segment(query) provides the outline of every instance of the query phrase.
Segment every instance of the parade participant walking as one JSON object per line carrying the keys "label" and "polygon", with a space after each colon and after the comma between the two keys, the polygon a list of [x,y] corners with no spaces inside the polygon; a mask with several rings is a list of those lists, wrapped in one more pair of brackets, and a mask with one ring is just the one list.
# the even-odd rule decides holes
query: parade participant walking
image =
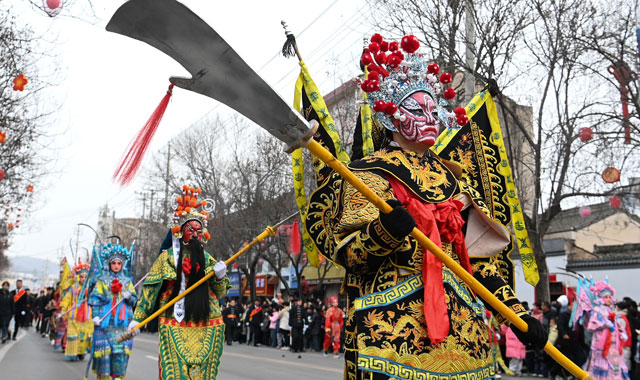
{"label": "parade participant walking", "polygon": [[490,180],[485,168],[475,164],[486,151],[480,148],[468,150],[469,144],[481,144],[480,140],[460,140],[460,149],[451,151],[450,159],[458,158],[470,167],[444,160],[431,151],[443,128],[457,129],[469,122],[464,108],[452,112],[444,108],[455,95],[454,89],[442,87],[451,82],[452,74],[440,72],[440,68],[417,53],[420,43],[414,35],[404,36],[401,43],[383,40],[382,36],[375,34],[361,61],[368,69],[367,80],[363,83],[377,132],[376,151],[348,165],[354,174],[393,209],[385,215],[336,172],[324,172],[318,188],[309,199],[305,225],[319,251],[346,269],[343,288],[347,295],[348,317],[345,324],[345,378],[388,379],[401,373],[404,378],[448,377],[493,378],[495,371],[488,333],[483,320],[484,309],[468,286],[432,253],[421,246],[410,234],[415,227],[470,273],[494,295],[528,324],[528,332],[513,331],[522,341],[543,347],[547,340],[547,335],[540,323],[528,315],[492,259],[509,245],[511,238],[506,228],[492,218],[482,194],[469,186],[481,183],[469,177],[483,169],[482,179]]}
{"label": "parade participant walking", "polygon": [[[56,335],[54,345],[54,350],[60,349],[64,352],[66,349],[66,338],[68,322],[68,318],[55,318],[55,329]],[[59,282],[56,288],[56,290],[54,293],[54,301],[56,306],[55,315],[61,315],[62,311],[62,302],[67,292],[71,288],[63,289]]]}
{"label": "parade participant walking", "polygon": [[133,315],[133,309],[137,300],[130,273],[125,269],[127,263],[131,264],[131,252],[118,244],[108,244],[99,248],[99,259],[101,263],[101,274],[89,296],[89,304],[92,308],[93,320],[95,328],[93,339],[93,350],[94,370],[99,380],[120,379],[124,378],[133,343],[131,339],[121,343],[117,342],[118,337],[126,331]]}
{"label": "parade participant walking", "polygon": [[222,314],[225,325],[225,339],[227,345],[232,345],[232,343],[236,338],[236,334],[241,314],[243,313],[242,307],[236,303],[236,299],[232,299],[229,306],[224,310]]}
{"label": "parade participant walking", "polygon": [[91,340],[94,328],[92,321],[92,313],[87,301],[89,290],[85,283],[91,266],[80,261],[74,268],[76,282],[64,297],[62,302],[60,318],[67,318],[67,333],[65,353],[65,358],[70,361],[83,360],[85,355],[90,353],[92,341]]}
{"label": "parade participant walking", "polygon": [[[134,327],[153,313],[157,303],[161,308],[192,284],[213,271],[216,276],[200,286],[163,313],[158,317],[159,349],[159,378],[164,380],[215,379],[217,375],[224,341],[224,325],[218,300],[224,297],[231,285],[226,273],[226,265],[223,261],[217,262],[202,246],[211,237],[205,228],[209,217],[205,209],[209,203],[197,200],[202,190],[184,186],[181,195],[176,198],[177,206],[171,220],[172,247],[162,252],[154,263],[145,282],[129,328],[135,335],[140,331]],[[204,210],[198,211],[201,206]]]}
{"label": "parade participant walking", "polygon": [[15,312],[14,316],[15,324],[12,339],[15,340],[20,327],[24,327],[26,321],[27,309],[27,302],[28,296],[25,289],[23,289],[23,283],[21,279],[17,279],[16,282],[16,289],[11,292],[14,299],[15,308]]}
{"label": "parade participant walking", "polygon": [[332,346],[335,357],[339,355],[341,333],[344,323],[344,315],[342,311],[338,306],[338,298],[335,296],[330,298],[330,303],[331,307],[326,311],[325,318],[325,335],[323,347],[324,353],[326,356]]}
{"label": "parade participant walking", "polygon": [[9,290],[10,282],[4,281],[0,290],[0,330],[1,340],[3,344],[10,339],[8,328],[10,323],[11,319],[15,313],[15,307],[12,294]]}
{"label": "parade participant walking", "polygon": [[253,306],[247,310],[247,315],[245,319],[247,324],[249,328],[249,334],[247,338],[247,343],[248,345],[253,343],[253,346],[261,346],[262,333],[261,329],[264,319],[264,314],[262,306],[260,300],[256,299]]}
{"label": "parade participant walking", "polygon": [[598,380],[618,380],[629,379],[629,375],[627,367],[624,361],[622,342],[627,338],[624,330],[619,321],[615,310],[613,297],[616,291],[605,281],[599,281],[593,288],[594,293],[597,298],[596,305],[591,312],[587,327],[588,330],[593,333],[591,344],[591,351],[586,367],[586,371]]}
{"label": "parade participant walking", "polygon": [[55,313],[55,304],[52,308],[51,302],[54,296],[54,289],[51,287],[47,287],[45,295],[41,298],[39,304],[41,319],[39,329],[42,337],[45,337],[49,332],[52,317]]}
{"label": "parade participant walking", "polygon": [[294,304],[291,308],[289,312],[289,325],[291,328],[291,352],[300,352],[304,351],[303,340],[303,335],[304,321],[306,316],[305,311],[302,304],[302,300],[294,296]]}

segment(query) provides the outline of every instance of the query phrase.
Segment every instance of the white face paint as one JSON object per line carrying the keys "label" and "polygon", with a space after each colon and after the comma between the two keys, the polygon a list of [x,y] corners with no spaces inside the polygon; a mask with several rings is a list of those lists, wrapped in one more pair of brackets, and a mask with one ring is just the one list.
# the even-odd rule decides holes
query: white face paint
{"label": "white face paint", "polygon": [[427,146],[434,145],[439,133],[439,126],[437,118],[437,109],[436,104],[431,95],[424,91],[420,91],[414,93],[401,102],[399,109],[400,114],[404,116],[404,120],[397,122],[397,129],[402,136],[409,141],[414,142],[418,142]]}

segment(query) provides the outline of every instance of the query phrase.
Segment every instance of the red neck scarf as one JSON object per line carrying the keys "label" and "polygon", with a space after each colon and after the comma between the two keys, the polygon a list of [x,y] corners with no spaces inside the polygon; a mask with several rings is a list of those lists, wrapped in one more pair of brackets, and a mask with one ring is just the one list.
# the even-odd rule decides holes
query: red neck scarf
{"label": "red neck scarf", "polygon": [[[452,243],[462,265],[467,271],[472,272],[462,230],[464,223],[460,213],[463,203],[453,199],[437,204],[424,202],[396,178],[389,175],[387,179],[391,185],[395,196],[403,205],[416,221],[417,228],[438,246],[442,248],[442,242]],[[422,274],[424,287],[424,311],[429,339],[434,344],[442,343],[449,333],[449,320],[445,298],[442,274],[442,264],[434,254],[423,248]]]}

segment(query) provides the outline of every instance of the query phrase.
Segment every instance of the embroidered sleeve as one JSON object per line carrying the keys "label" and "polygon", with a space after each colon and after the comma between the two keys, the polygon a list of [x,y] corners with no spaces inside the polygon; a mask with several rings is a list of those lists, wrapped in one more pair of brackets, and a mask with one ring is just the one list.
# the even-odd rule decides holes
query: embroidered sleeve
{"label": "embroidered sleeve", "polygon": [[73,287],[71,287],[65,295],[61,303],[61,312],[64,313],[68,311],[71,308],[73,296]]}
{"label": "embroidered sleeve", "polygon": [[139,322],[145,319],[152,313],[165,276],[165,263],[169,258],[169,251],[163,251],[153,264],[148,276],[143,285],[142,292],[140,296],[135,310],[133,319]]}
{"label": "embroidered sleeve", "polygon": [[[502,277],[496,267],[489,258],[472,258],[471,261],[474,277],[480,282],[495,296],[516,314],[520,316],[527,313],[526,311],[516,296],[512,289]],[[495,316],[497,322],[501,324],[507,324],[508,320],[500,314],[487,303],[485,303]]]}
{"label": "embroidered sleeve", "polygon": [[108,294],[106,294],[106,289],[104,281],[101,279],[97,281],[97,282],[89,296],[88,303],[93,307],[99,307],[109,302],[107,298]]}
{"label": "embroidered sleeve", "polygon": [[[342,200],[342,211],[340,219],[336,227],[336,234],[344,233],[348,234],[365,226],[379,217],[379,210],[371,203],[357,190],[344,180]],[[365,171],[355,171],[354,174],[360,179],[372,190],[384,200],[394,199],[393,194],[388,181],[382,177],[374,173]]]}
{"label": "embroidered sleeve", "polygon": [[142,289],[142,293],[139,299],[135,310],[133,319],[138,322],[142,321],[152,314],[160,290],[162,286],[162,282],[148,284],[145,282]]}

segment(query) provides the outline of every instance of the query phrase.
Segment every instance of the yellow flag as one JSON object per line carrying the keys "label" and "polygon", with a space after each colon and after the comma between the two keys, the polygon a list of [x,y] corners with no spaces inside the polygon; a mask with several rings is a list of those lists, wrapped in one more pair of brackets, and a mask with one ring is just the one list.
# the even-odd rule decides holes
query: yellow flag
{"label": "yellow flag", "polygon": [[[492,199],[485,199],[486,203],[503,206],[505,212],[500,213],[497,207],[493,207],[494,216],[506,226],[512,224],[515,235],[515,243],[518,248],[526,281],[535,286],[539,280],[539,273],[525,224],[522,210],[513,179],[499,122],[496,106],[489,91],[485,89],[476,95],[465,108],[469,119],[469,124],[459,129],[448,129],[442,132],[432,149],[439,155],[446,150],[452,150],[448,145],[454,141],[466,141],[469,145],[477,140],[482,142],[482,156],[491,158],[475,169],[481,170],[488,169],[486,177],[495,176],[491,181],[491,189]],[[504,189],[495,184],[498,180],[504,183]],[[477,183],[482,183],[482,179],[477,179]],[[443,158],[448,159],[446,153]]]}

